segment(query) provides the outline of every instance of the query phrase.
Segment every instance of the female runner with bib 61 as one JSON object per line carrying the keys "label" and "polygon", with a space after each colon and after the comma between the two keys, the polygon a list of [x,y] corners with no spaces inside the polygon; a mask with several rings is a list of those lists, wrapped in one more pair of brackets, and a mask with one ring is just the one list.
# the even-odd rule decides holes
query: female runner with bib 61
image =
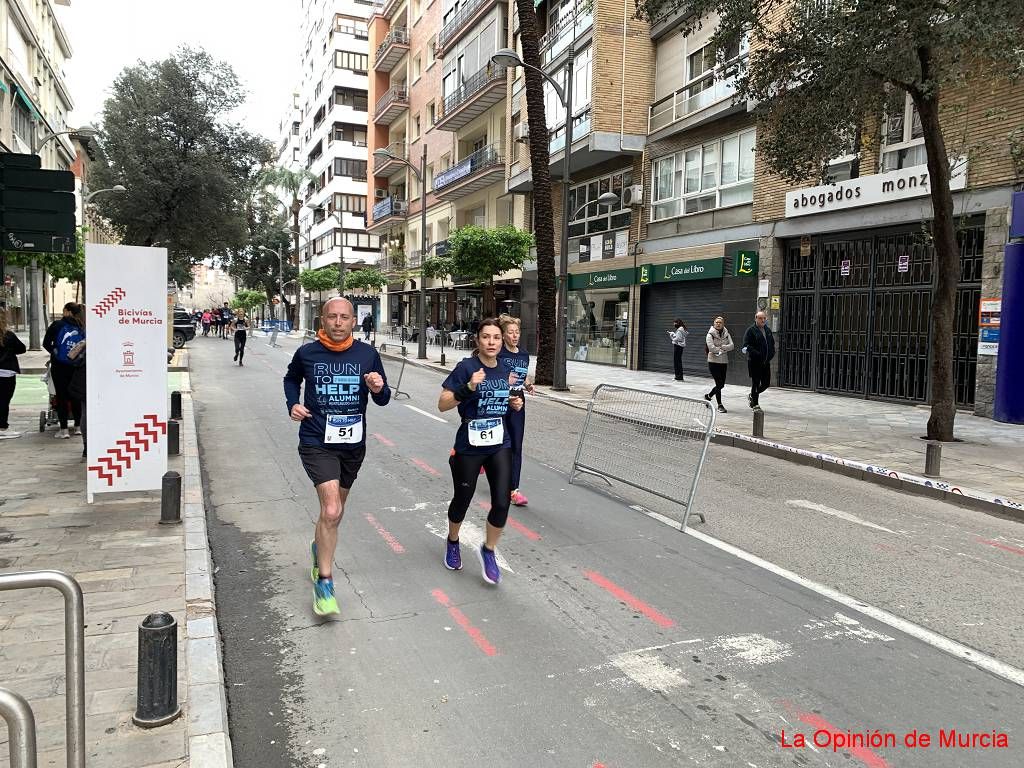
{"label": "female runner with bib 61", "polygon": [[485,542],[477,552],[484,580],[490,584],[499,584],[500,578],[495,549],[507,520],[511,497],[513,456],[506,418],[509,408],[516,411],[523,407],[523,398],[511,394],[508,371],[496,359],[503,345],[502,330],[497,320],[488,318],[479,325],[475,355],[461,361],[443,383],[438,405],[439,411],[445,412],[457,407],[461,421],[449,459],[454,489],[448,512],[449,526],[444,563],[449,570],[460,570],[462,566],[459,538],[460,529],[473,497],[481,467],[486,475],[490,487],[491,505],[487,520]]}

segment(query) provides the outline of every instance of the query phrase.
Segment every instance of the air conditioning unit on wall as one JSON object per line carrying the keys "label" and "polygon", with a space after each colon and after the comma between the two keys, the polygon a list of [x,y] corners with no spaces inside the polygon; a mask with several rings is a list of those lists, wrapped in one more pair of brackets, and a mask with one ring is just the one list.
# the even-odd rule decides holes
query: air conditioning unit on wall
{"label": "air conditioning unit on wall", "polygon": [[375,199],[380,200],[384,199],[389,195],[386,189],[377,188],[374,193],[375,195]]}
{"label": "air conditioning unit on wall", "polygon": [[403,215],[408,213],[408,203],[405,201],[395,200],[392,205],[392,210],[393,214],[398,215]]}
{"label": "air conditioning unit on wall", "polygon": [[643,205],[643,189],[642,185],[637,184],[626,187],[623,191],[622,196],[622,207],[637,207]]}
{"label": "air conditioning unit on wall", "polygon": [[513,141],[520,143],[528,143],[529,139],[529,127],[527,123],[519,123],[514,127],[513,136]]}

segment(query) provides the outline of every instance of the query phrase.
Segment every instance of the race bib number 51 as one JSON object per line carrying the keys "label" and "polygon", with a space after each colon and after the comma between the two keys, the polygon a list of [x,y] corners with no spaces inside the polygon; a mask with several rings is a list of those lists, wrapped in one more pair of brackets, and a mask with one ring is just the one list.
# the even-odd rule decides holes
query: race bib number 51
{"label": "race bib number 51", "polygon": [[504,440],[503,420],[498,418],[490,419],[476,419],[468,422],[468,435],[470,445],[476,447],[487,447],[500,446]]}
{"label": "race bib number 51", "polygon": [[330,414],[326,416],[325,444],[358,444],[362,442],[363,436],[363,420],[360,414],[350,415]]}

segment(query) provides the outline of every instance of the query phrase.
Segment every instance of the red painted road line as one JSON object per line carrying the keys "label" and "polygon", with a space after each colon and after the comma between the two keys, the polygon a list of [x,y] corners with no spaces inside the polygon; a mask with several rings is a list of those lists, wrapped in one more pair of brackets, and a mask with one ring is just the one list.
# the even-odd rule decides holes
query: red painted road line
{"label": "red painted road line", "polygon": [[370,524],[375,528],[380,535],[388,544],[394,552],[400,554],[405,552],[404,546],[388,531],[383,527],[371,513],[365,513],[365,517]]}
{"label": "red painted road line", "polygon": [[[889,768],[888,762],[866,747],[846,747],[843,748],[869,768]],[[796,712],[800,721],[818,730],[824,730],[836,735],[845,735],[845,732],[828,722],[818,715],[812,713]]]}
{"label": "red painted road line", "polygon": [[978,538],[977,541],[984,544],[1010,552],[1015,554],[1024,556],[1024,549],[1019,548],[1011,545],[1004,544],[1000,542]]}
{"label": "red painted road line", "polygon": [[416,458],[412,458],[411,460],[413,464],[414,464],[425,471],[434,476],[440,476],[440,472],[435,469],[425,462],[421,460]]}
{"label": "red painted road line", "polygon": [[453,619],[471,638],[484,653],[489,656],[496,656],[498,652],[490,643],[480,630],[473,626],[466,615],[458,608],[452,604],[448,596],[440,589],[434,589],[431,593],[437,602],[446,608]]}
{"label": "red painted road line", "polygon": [[[535,541],[541,540],[541,535],[530,529],[510,516],[507,519],[507,525],[516,530],[529,539]],[[478,506],[485,511],[489,512],[491,507],[489,502],[477,501]]]}
{"label": "red painted road line", "polygon": [[591,768],[606,768],[604,764],[602,763],[595,763],[593,767]]}
{"label": "red painted road line", "polygon": [[383,436],[378,433],[373,433],[372,436],[378,441],[384,445],[390,447],[395,447],[395,443]]}
{"label": "red painted road line", "polygon": [[585,571],[584,576],[589,580],[609,592],[618,599],[624,602],[631,608],[639,612],[663,628],[669,628],[674,626],[675,622],[662,614],[627,591],[607,579],[597,572],[591,571]]}
{"label": "red painted road line", "polygon": [[519,532],[530,540],[535,541],[541,540],[541,535],[532,530],[510,516],[507,520],[508,525]]}

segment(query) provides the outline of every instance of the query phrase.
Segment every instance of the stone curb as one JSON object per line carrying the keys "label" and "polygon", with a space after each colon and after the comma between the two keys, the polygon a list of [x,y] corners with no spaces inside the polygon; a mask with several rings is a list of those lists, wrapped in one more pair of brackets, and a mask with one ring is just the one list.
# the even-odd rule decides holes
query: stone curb
{"label": "stone curb", "polygon": [[193,399],[190,391],[182,391],[182,512],[185,529],[186,631],[186,660],[188,693],[187,726],[189,764],[194,768],[233,768],[225,689],[225,679],[216,617],[212,567],[206,528],[206,518]]}
{"label": "stone curb", "polygon": [[[1014,518],[1024,521],[1024,503],[979,490],[963,487],[940,480],[915,475],[864,462],[847,459],[826,453],[793,447],[780,443],[718,428],[712,439],[715,443],[743,449],[887,487],[895,490],[942,500],[967,508]],[[432,361],[421,361],[409,356],[404,357],[383,351],[382,357],[446,374],[451,371]],[[555,393],[538,390],[536,395],[582,410],[586,409],[589,398],[561,396]]]}

